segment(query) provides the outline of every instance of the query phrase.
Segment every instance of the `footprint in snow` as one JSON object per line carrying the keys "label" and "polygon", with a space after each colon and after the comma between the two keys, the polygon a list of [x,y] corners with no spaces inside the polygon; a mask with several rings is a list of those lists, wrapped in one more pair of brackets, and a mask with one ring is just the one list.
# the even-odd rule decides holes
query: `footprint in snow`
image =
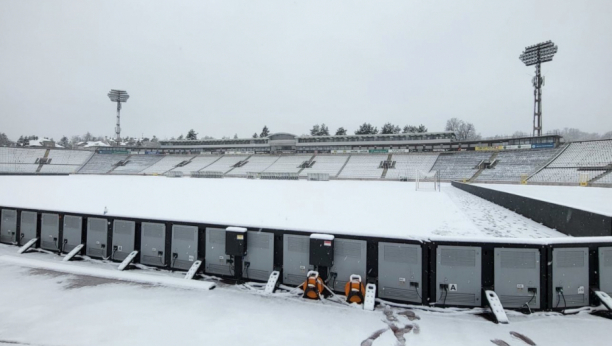
{"label": "footprint in snow", "polygon": [[495,339],[491,340],[492,343],[498,346],[511,346],[508,343],[502,340],[498,339]]}
{"label": "footprint in snow", "polygon": [[374,341],[383,333],[387,330],[386,327],[385,329],[381,329],[375,332],[366,339],[359,345],[361,346],[372,346]]}
{"label": "footprint in snow", "polygon": [[390,306],[386,306],[383,312],[383,313],[388,321],[393,322],[394,322],[398,321],[397,317],[393,315],[393,311],[388,307]]}
{"label": "footprint in snow", "polygon": [[420,320],[420,316],[416,315],[414,311],[410,310],[405,310],[400,312],[397,314],[405,316],[408,320],[412,321],[416,320]]}
{"label": "footprint in snow", "polygon": [[536,346],[536,343],[526,336],[521,334],[517,332],[511,331],[510,334],[513,337],[521,340],[527,344],[531,346]]}
{"label": "footprint in snow", "polygon": [[414,329],[414,325],[408,324],[401,328],[395,325],[396,324],[389,323],[389,327],[392,331],[397,340],[399,345],[405,345],[406,340],[403,335],[409,333]]}

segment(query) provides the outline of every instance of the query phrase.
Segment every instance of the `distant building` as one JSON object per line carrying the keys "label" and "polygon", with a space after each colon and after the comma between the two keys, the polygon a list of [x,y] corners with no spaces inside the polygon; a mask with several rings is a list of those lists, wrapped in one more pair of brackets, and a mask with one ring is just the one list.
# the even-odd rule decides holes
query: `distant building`
{"label": "distant building", "polygon": [[105,143],[101,141],[88,141],[86,142],[81,142],[77,143],[77,147],[80,149],[92,148],[101,147],[109,147],[110,145]]}
{"label": "distant building", "polygon": [[25,146],[34,147],[43,147],[52,148],[59,147],[53,140],[45,137],[46,138],[39,139],[33,140],[35,139],[30,139],[28,142],[30,143]]}

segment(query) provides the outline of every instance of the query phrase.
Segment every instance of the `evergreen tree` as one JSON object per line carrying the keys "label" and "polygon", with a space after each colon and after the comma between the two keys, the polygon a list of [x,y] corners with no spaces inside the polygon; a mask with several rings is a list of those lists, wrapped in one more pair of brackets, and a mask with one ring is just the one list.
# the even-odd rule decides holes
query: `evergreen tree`
{"label": "evergreen tree", "polygon": [[68,148],[69,146],[69,141],[67,137],[65,136],[63,136],[60,140],[58,144],[65,148]]}
{"label": "evergreen tree", "polygon": [[311,136],[318,136],[320,131],[320,126],[317,124],[316,123],[310,131]]}
{"label": "evergreen tree", "polygon": [[252,137],[253,138],[258,138],[258,137],[257,133],[254,133]]}
{"label": "evergreen tree", "polygon": [[151,142],[158,142],[158,139],[154,134],[151,140]]}
{"label": "evergreen tree", "polygon": [[197,133],[192,129],[190,129],[186,137],[187,140],[197,140],[197,137],[198,133]]}
{"label": "evergreen tree", "polygon": [[391,124],[392,123],[385,123],[381,130],[381,134],[396,134],[400,133],[401,130],[399,126]]}
{"label": "evergreen tree", "polygon": [[236,139],[238,139],[238,137],[236,133],[233,138]]}
{"label": "evergreen tree", "polygon": [[262,138],[268,137],[270,133],[268,128],[266,127],[268,126],[264,126],[261,133],[259,137]]}
{"label": "evergreen tree", "polygon": [[419,133],[423,133],[428,132],[428,129],[422,124],[420,124],[417,129],[418,134]]}
{"label": "evergreen tree", "polygon": [[320,127],[319,136],[329,136],[329,130],[327,126],[323,123]]}
{"label": "evergreen tree", "polygon": [[347,130],[342,127],[338,128],[335,134],[337,136],[343,136],[347,134]]}
{"label": "evergreen tree", "polygon": [[376,134],[378,134],[378,129],[370,124],[368,123],[363,123],[355,133],[357,135]]}
{"label": "evergreen tree", "polygon": [[185,136],[181,135],[176,139],[178,140],[182,140],[185,138],[183,137]]}
{"label": "evergreen tree", "polygon": [[407,125],[403,128],[403,132],[401,132],[405,134],[408,133],[416,133],[417,131],[417,127],[411,125]]}
{"label": "evergreen tree", "polygon": [[0,146],[10,146],[13,142],[7,137],[5,133],[0,133]]}

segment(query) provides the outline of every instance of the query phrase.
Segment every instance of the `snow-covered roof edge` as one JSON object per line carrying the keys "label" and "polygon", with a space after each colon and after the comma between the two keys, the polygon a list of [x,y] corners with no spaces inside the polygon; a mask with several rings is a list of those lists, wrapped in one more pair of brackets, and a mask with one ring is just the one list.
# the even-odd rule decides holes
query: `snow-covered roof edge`
{"label": "snow-covered roof edge", "polygon": [[326,234],[314,233],[316,234],[311,234],[310,237],[312,239],[331,240],[334,240],[334,235]]}

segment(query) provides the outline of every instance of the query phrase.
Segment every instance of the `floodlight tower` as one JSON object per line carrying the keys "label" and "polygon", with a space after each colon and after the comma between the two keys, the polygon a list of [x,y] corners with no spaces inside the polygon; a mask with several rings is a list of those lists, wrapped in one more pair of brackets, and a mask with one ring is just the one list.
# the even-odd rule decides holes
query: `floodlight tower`
{"label": "floodlight tower", "polygon": [[120,118],[121,102],[127,102],[129,97],[128,93],[125,91],[112,89],[108,94],[108,96],[112,102],[117,102],[117,120],[115,132],[116,134],[116,142],[118,146],[121,140],[120,137],[121,128],[120,127]]}
{"label": "floodlight tower", "polygon": [[552,61],[554,54],[557,52],[558,48],[551,40],[524,48],[524,52],[518,57],[528,66],[536,65],[536,74],[532,81],[534,88],[534,111],[533,136],[542,136],[542,93],[541,88],[544,83],[544,81],[541,75],[541,63]]}

